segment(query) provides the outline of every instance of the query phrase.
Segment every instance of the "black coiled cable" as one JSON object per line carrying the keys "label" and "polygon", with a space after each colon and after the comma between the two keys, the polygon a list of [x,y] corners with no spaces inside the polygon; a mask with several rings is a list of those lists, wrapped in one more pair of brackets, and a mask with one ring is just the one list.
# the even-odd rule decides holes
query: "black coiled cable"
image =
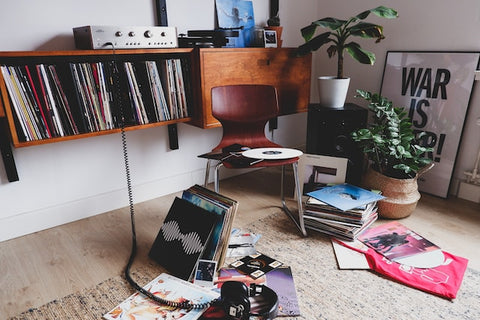
{"label": "black coiled cable", "polygon": [[[132,243],[131,253],[125,269],[125,277],[129,284],[136,290],[150,299],[160,304],[176,308],[187,309],[202,309],[207,308],[216,300],[206,303],[196,304],[198,303],[182,302],[177,302],[161,298],[153,294],[139,285],[130,275],[130,269],[136,256],[137,250],[135,219],[134,205],[133,200],[133,194],[128,156],[127,143],[125,128],[125,118],[119,83],[119,69],[113,71],[114,88],[116,89],[115,97],[118,97],[118,106],[120,110],[121,124],[121,136],[127,187],[131,223]],[[112,46],[114,63],[113,68],[118,68],[117,63],[117,58],[114,45],[110,43],[105,44]]]}

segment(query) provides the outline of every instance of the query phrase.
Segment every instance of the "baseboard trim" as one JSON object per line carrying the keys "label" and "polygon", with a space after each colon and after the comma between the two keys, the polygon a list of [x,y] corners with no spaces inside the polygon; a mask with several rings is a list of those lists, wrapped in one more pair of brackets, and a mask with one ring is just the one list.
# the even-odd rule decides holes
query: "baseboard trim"
{"label": "baseboard trim", "polygon": [[[125,207],[129,205],[128,200],[127,187],[124,188],[66,203],[51,207],[47,207],[13,216],[0,219],[0,242],[37,232],[68,223],[79,220]],[[147,182],[142,184],[133,186],[133,199],[135,203],[138,203],[183,190],[196,183],[203,184],[205,170],[200,169],[195,171],[190,172],[176,176],[168,177],[164,179]]]}

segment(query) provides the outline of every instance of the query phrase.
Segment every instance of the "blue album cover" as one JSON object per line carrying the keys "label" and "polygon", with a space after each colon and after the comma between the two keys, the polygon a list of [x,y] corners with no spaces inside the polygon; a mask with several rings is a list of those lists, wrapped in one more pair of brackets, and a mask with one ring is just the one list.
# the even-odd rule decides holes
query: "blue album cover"
{"label": "blue album cover", "polygon": [[255,25],[253,7],[252,1],[242,0],[216,0],[216,9],[219,28],[232,29],[238,29],[239,33],[239,37],[229,37],[229,46],[236,47],[248,47],[252,45],[254,40],[254,29]]}
{"label": "blue album cover", "polygon": [[346,183],[327,187],[307,193],[308,196],[312,197],[344,211],[359,207],[366,204],[383,199],[386,198],[385,197],[377,193],[355,186]]}

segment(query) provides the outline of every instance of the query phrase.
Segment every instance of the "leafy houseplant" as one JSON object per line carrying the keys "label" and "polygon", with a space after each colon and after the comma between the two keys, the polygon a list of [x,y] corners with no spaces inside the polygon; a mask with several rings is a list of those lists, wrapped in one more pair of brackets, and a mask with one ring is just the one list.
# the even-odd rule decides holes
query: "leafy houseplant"
{"label": "leafy houseplant", "polygon": [[[390,19],[398,17],[397,12],[393,9],[381,6],[368,10],[346,20],[339,19],[331,17],[327,17],[313,22],[309,25],[301,29],[301,34],[306,42],[297,48],[297,54],[304,55],[317,50],[325,44],[331,44],[327,49],[328,56],[331,58],[337,54],[337,78],[341,79],[344,78],[343,68],[345,51],[355,60],[361,63],[373,65],[376,59],[374,53],[368,51],[361,48],[359,44],[355,42],[346,42],[352,37],[358,37],[370,39],[376,38],[376,44],[385,38],[382,26],[363,21],[372,13],[380,17]],[[317,27],[323,27],[331,30],[318,35],[314,37]]]}
{"label": "leafy houseplant", "polygon": [[427,148],[420,145],[416,140],[425,134],[422,132],[416,136],[406,112],[403,108],[398,107],[394,107],[392,101],[378,94],[361,90],[357,90],[357,96],[369,102],[368,109],[373,112],[373,122],[369,128],[362,128],[352,133],[353,140],[357,142],[363,153],[367,155],[372,164],[373,169],[386,176],[398,179],[403,179],[414,178],[420,170],[430,164],[431,160],[424,157],[424,153],[432,151],[432,148]]}

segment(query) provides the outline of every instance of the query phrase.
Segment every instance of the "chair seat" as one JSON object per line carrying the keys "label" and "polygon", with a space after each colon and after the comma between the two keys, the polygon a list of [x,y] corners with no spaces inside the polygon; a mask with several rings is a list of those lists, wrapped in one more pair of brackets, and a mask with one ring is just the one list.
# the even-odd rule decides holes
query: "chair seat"
{"label": "chair seat", "polygon": [[[270,167],[281,166],[285,165],[292,164],[299,161],[299,157],[295,157],[293,158],[286,159],[272,160],[263,160],[260,162],[256,163],[252,165],[240,165],[229,162],[226,160],[223,161],[223,166],[230,169],[241,168],[257,168]],[[251,159],[254,160],[256,159]]]}

